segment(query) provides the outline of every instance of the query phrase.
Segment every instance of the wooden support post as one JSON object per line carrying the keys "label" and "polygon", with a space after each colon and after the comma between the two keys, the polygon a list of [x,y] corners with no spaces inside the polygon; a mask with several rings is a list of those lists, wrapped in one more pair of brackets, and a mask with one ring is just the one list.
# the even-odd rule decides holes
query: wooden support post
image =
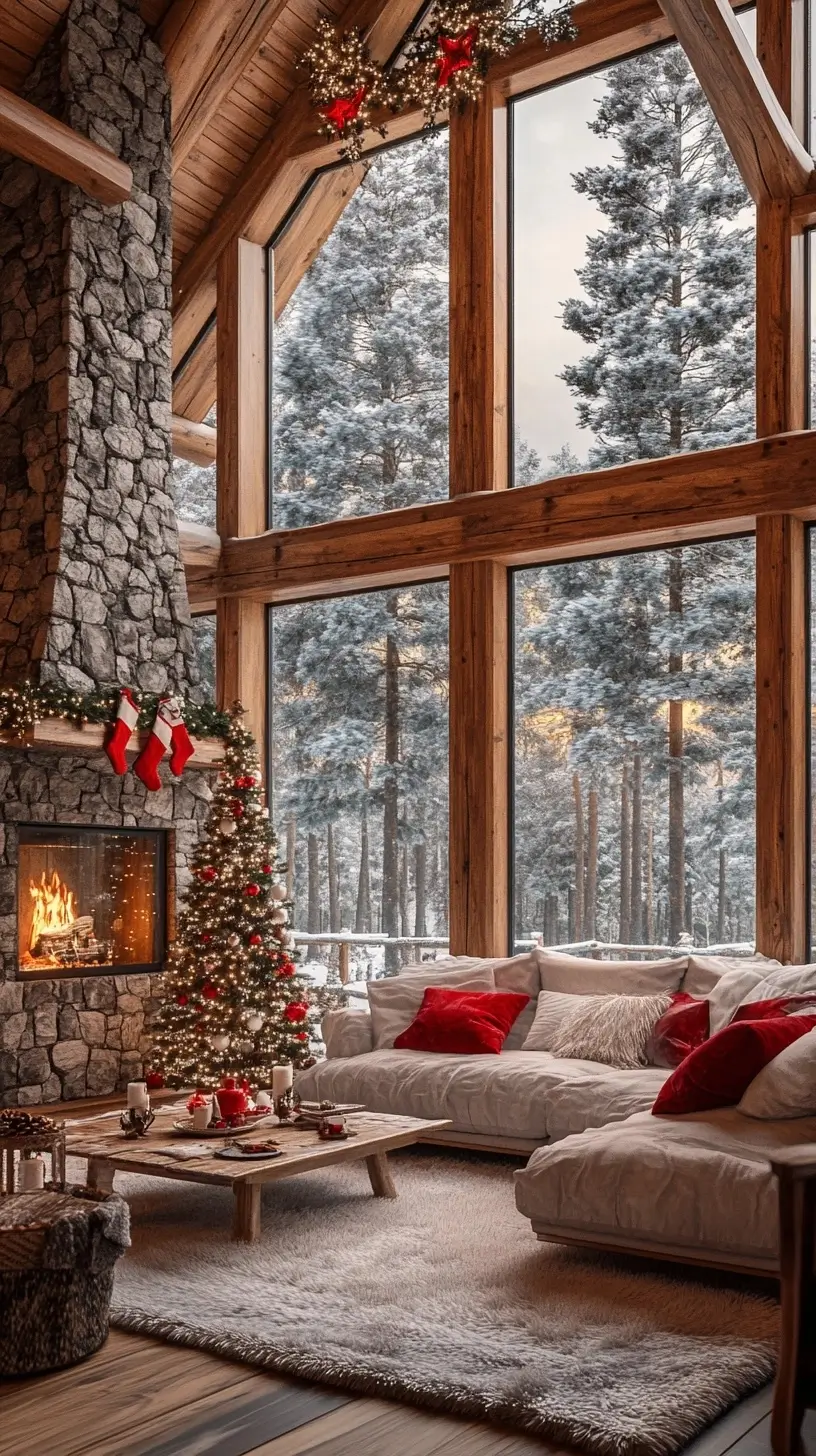
{"label": "wooden support post", "polygon": [[[450,767],[450,945],[453,953],[492,955],[506,953],[509,917],[508,893],[509,796],[508,791],[508,595],[506,567],[490,559],[450,567],[450,735],[453,748]],[[507,228],[507,112],[503,101],[488,87],[481,100],[450,120],[450,494],[503,490],[508,485]]]}
{"label": "wooden support post", "polygon": [[[220,258],[218,268],[217,392],[217,526],[221,538],[258,534],[266,528],[267,502],[268,431],[267,364],[267,271],[265,250],[240,238],[231,243]],[[266,612],[262,604],[242,599],[218,597],[216,613],[216,679],[219,704],[228,707],[240,700],[263,757],[266,731],[267,672]]]}
{"label": "wooden support post", "polygon": [[757,630],[756,643],[757,715],[757,785],[756,808],[757,878],[756,901],[757,951],[785,962],[802,963],[807,959],[807,799],[806,584],[806,526],[791,515],[772,515],[757,518],[756,555]]}
{"label": "wooden support post", "polygon": [[[808,954],[807,777],[807,529],[801,520],[782,513],[758,516],[756,533],[757,843],[756,933],[758,950],[786,962],[803,962]],[[803,429],[806,423],[806,306],[804,234],[792,228],[790,201],[774,199],[760,203],[757,210],[757,436],[766,438],[780,430]],[[757,48],[772,89],[801,137],[806,121],[803,0],[759,0],[757,11]]]}

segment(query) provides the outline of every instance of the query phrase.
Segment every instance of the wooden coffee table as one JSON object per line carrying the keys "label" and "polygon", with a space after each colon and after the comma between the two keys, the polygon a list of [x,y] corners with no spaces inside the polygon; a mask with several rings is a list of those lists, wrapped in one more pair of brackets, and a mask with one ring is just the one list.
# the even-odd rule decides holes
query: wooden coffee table
{"label": "wooden coffee table", "polygon": [[[172,1120],[186,1115],[183,1105],[160,1112],[145,1138],[126,1141],[115,1118],[102,1116],[67,1125],[66,1151],[71,1155],[88,1159],[87,1183],[92,1187],[111,1190],[115,1171],[230,1187],[234,1197],[233,1238],[248,1243],[259,1239],[261,1227],[261,1186],[325,1166],[365,1159],[374,1196],[388,1198],[398,1196],[386,1155],[390,1150],[415,1143],[426,1135],[450,1127],[449,1120],[426,1120],[365,1112],[348,1116],[351,1135],[344,1141],[320,1141],[315,1130],[294,1126],[279,1126],[272,1116],[258,1125],[255,1136],[274,1139],[283,1155],[266,1161],[231,1162],[210,1155],[176,1162],[168,1150],[183,1147],[186,1140],[171,1133]],[[220,1144],[212,1139],[213,1153]]]}

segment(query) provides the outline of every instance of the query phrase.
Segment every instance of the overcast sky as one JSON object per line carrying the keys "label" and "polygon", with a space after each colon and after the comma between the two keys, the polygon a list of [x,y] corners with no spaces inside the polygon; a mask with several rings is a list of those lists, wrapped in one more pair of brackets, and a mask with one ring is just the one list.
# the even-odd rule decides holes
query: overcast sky
{"label": "overcast sky", "polygon": [[[536,449],[544,462],[567,443],[582,460],[591,444],[591,433],[578,428],[572,394],[557,377],[565,365],[579,359],[587,346],[575,335],[564,330],[559,319],[564,299],[582,293],[574,272],[584,263],[587,238],[608,223],[592,202],[574,191],[571,175],[588,166],[608,163],[615,155],[615,143],[596,137],[588,128],[604,90],[604,71],[570,80],[514,104],[514,417],[524,439]],[[756,27],[752,10],[739,18],[753,45]]]}

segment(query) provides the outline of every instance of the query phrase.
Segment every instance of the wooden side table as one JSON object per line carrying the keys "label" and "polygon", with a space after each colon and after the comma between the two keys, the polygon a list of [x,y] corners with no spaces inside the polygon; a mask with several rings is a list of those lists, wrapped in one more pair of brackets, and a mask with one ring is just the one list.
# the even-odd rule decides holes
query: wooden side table
{"label": "wooden side table", "polygon": [[61,1184],[65,1182],[66,1153],[65,1146],[65,1122],[56,1125],[53,1131],[39,1135],[24,1134],[17,1136],[0,1137],[0,1194],[13,1194],[15,1190],[15,1152],[23,1155],[29,1152],[49,1152],[51,1157],[52,1173],[52,1182]]}
{"label": "wooden side table", "polygon": [[800,1449],[802,1422],[806,1408],[816,1405],[816,1144],[804,1144],[778,1153],[772,1160],[772,1168],[779,1181],[779,1214],[781,1325],[779,1362],[773,1402],[771,1440],[774,1456],[793,1456]]}

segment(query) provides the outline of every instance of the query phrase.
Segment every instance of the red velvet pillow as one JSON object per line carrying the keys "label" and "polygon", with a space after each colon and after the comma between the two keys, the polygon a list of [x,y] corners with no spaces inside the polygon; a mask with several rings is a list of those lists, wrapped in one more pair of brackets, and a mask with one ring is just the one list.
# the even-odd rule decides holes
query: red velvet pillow
{"label": "red velvet pillow", "polygon": [[420,1009],[414,1021],[395,1038],[394,1048],[440,1053],[461,1054],[498,1053],[514,1022],[529,1001],[529,996],[520,993],[459,991],[440,987],[427,987]]}
{"label": "red velvet pillow", "polygon": [[709,1004],[707,1000],[694,997],[688,993],[678,992],[672,995],[672,1003],[668,1010],[659,1018],[652,1032],[647,1049],[648,1062],[658,1067],[675,1068],[695,1049],[708,1039],[710,1030]]}
{"label": "red velvet pillow", "polygon": [[739,1007],[732,1017],[730,1024],[746,1021],[756,1021],[779,1018],[798,1013],[805,1007],[812,1007],[816,1016],[816,993],[781,996],[746,1004]]}
{"label": "red velvet pillow", "polygon": [[816,1026],[816,1016],[799,1015],[759,1021],[733,1022],[705,1042],[686,1058],[663,1086],[652,1108],[654,1114],[677,1115],[736,1105],[749,1085],[762,1069],[789,1045]]}

